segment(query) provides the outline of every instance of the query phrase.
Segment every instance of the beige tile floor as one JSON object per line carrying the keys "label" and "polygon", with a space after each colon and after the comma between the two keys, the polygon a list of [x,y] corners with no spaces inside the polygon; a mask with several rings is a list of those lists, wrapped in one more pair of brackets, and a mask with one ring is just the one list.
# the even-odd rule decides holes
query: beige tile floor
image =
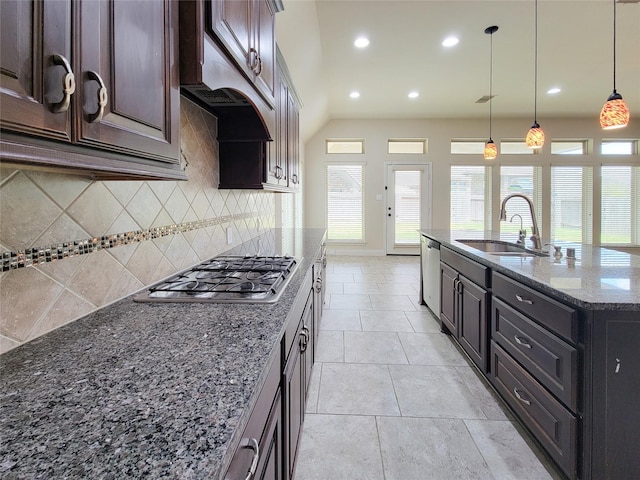
{"label": "beige tile floor", "polygon": [[325,310],[320,329],[316,363],[313,371],[294,480],[455,480],[459,479],[504,480],[541,480],[562,478],[521,429],[448,336],[441,333],[438,322],[426,307],[419,304],[419,257],[353,257],[331,256],[328,261]]}

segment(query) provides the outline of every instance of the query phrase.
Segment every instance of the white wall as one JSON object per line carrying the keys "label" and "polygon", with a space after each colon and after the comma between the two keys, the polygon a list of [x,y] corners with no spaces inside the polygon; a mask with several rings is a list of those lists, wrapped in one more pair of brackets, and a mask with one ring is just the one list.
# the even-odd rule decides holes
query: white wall
{"label": "white wall", "polygon": [[[394,119],[382,120],[375,119],[351,120],[334,119],[325,124],[305,145],[305,227],[326,227],[326,198],[324,174],[326,162],[366,162],[365,173],[365,245],[340,245],[340,250],[367,251],[378,253],[384,251],[384,214],[385,202],[376,200],[376,193],[384,193],[385,162],[406,163],[420,162],[432,164],[432,228],[449,228],[449,173],[451,164],[486,165],[481,155],[450,155],[450,139],[464,139],[485,140],[488,133],[488,123],[487,119],[471,120],[446,120],[428,119],[398,120]],[[603,163],[640,164],[640,157],[604,157],[596,153],[579,156],[562,156],[550,154],[551,139],[593,139],[592,152],[598,152],[601,139],[640,139],[640,121],[633,121],[624,129],[605,132],[599,127],[597,111],[592,118],[578,119],[538,119],[546,134],[546,143],[538,155],[499,155],[490,165],[516,165],[524,162],[545,167],[552,165],[565,164],[598,166]],[[532,122],[531,118],[493,120],[493,140],[498,143],[502,140],[523,140]],[[387,155],[387,142],[388,138],[428,138],[428,153],[424,155]],[[325,139],[353,138],[365,140],[365,153],[361,155],[326,155],[325,150]],[[544,174],[543,191],[549,188],[549,175]],[[493,202],[499,202],[499,192],[494,191]],[[495,180],[499,174],[497,167],[493,173]],[[600,183],[595,179],[595,189]]]}

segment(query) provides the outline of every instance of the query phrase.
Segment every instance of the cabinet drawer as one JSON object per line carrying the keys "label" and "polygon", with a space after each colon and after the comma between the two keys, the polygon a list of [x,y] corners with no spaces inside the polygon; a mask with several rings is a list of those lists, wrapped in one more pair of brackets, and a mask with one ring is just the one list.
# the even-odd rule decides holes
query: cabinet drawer
{"label": "cabinet drawer", "polygon": [[502,301],[494,297],[492,303],[492,338],[522,365],[541,383],[573,411],[577,411],[577,400],[578,354],[577,350],[556,336],[541,327]]}
{"label": "cabinet drawer", "polygon": [[576,478],[577,460],[577,419],[556,400],[501,348],[492,340],[491,345],[491,382],[528,428],[554,459],[563,471],[571,478]]}
{"label": "cabinet drawer", "polygon": [[255,456],[261,451],[267,438],[265,436],[269,421],[273,414],[279,414],[280,408],[279,398],[281,371],[279,355],[274,355],[269,368],[266,379],[251,414],[227,472],[225,478],[231,480],[245,478]]}
{"label": "cabinet drawer", "polygon": [[478,285],[485,288],[489,287],[490,277],[490,270],[489,268],[451,250],[441,245],[441,261],[447,264]]}
{"label": "cabinet drawer", "polygon": [[493,287],[493,295],[499,297],[507,303],[564,338],[577,344],[577,311],[557,301],[499,273],[494,272],[492,281]]}

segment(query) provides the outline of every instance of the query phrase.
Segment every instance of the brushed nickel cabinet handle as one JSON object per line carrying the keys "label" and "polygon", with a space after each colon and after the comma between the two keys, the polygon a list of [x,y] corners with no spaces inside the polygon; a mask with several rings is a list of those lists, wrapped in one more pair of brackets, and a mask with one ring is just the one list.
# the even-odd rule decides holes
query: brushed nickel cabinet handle
{"label": "brushed nickel cabinet handle", "polygon": [[261,57],[258,54],[257,59],[257,63],[256,68],[254,71],[256,75],[256,76],[260,76],[263,69],[263,66]]}
{"label": "brushed nickel cabinet handle", "polygon": [[518,301],[524,303],[531,305],[533,305],[534,302],[531,300],[523,297],[518,294],[515,295],[515,296]]}
{"label": "brushed nickel cabinet handle", "polygon": [[518,387],[514,387],[513,392],[518,400],[522,402],[524,404],[528,406],[532,405],[530,404],[532,403],[528,400],[522,397],[517,388]]}
{"label": "brushed nickel cabinet handle", "polygon": [[515,342],[522,346],[526,348],[531,349],[532,347],[532,345],[526,340],[521,339],[518,335],[514,335]]}
{"label": "brushed nickel cabinet handle", "polygon": [[290,177],[292,177],[292,181],[294,184],[298,184],[299,183],[298,180],[298,175],[296,174],[294,174]]}
{"label": "brushed nickel cabinet handle", "polygon": [[89,79],[98,82],[100,87],[98,91],[98,108],[97,112],[88,115],[88,119],[89,123],[93,123],[98,122],[102,119],[104,113],[104,109],[107,104],[108,99],[107,90],[105,85],[102,79],[99,74],[94,71],[87,71],[87,75]]}
{"label": "brushed nickel cabinet handle", "polygon": [[246,477],[245,476],[245,480],[251,480],[254,476],[257,470],[260,452],[258,441],[254,438],[246,438],[241,441],[240,446],[242,448],[251,448],[254,452],[251,465]]}
{"label": "brushed nickel cabinet handle", "polygon": [[61,102],[51,105],[50,110],[51,108],[52,113],[59,113],[66,112],[69,108],[71,96],[75,91],[76,86],[75,79],[72,69],[67,59],[63,56],[58,54],[53,54],[52,59],[54,65],[62,65],[66,72],[63,83],[63,90],[64,96]]}
{"label": "brushed nickel cabinet handle", "polygon": [[300,333],[300,338],[301,336],[300,343],[300,348],[301,354],[305,352],[308,346],[308,341],[309,339],[308,328],[304,326]]}

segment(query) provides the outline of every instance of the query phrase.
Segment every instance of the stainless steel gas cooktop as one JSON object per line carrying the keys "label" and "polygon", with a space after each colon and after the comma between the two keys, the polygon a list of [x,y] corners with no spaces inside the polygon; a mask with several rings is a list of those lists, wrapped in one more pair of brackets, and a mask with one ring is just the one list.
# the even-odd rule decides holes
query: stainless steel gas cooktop
{"label": "stainless steel gas cooktop", "polygon": [[145,292],[133,298],[137,302],[185,302],[238,303],[271,303],[277,301],[298,266],[296,260],[289,256],[218,256],[155,285]]}

